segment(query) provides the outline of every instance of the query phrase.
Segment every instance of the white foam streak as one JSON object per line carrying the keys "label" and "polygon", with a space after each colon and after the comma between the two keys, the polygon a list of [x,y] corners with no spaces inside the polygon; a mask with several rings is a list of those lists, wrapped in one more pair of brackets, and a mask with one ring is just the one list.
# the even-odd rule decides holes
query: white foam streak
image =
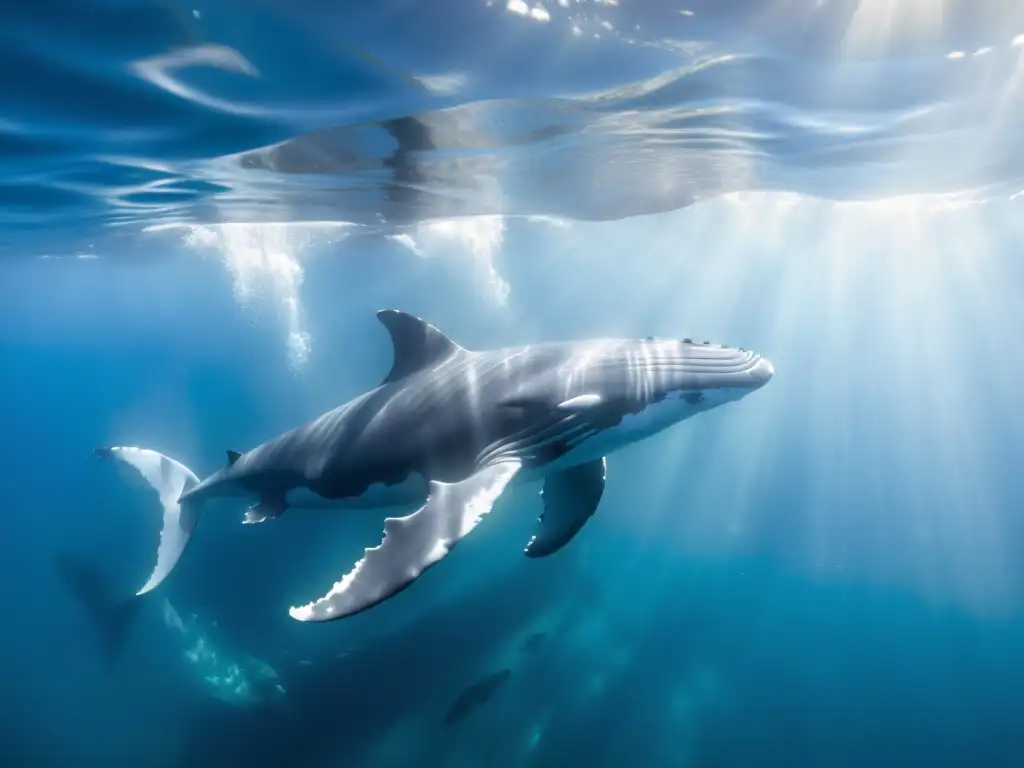
{"label": "white foam streak", "polygon": [[244,115],[262,115],[266,110],[253,106],[234,103],[208,94],[185,84],[173,74],[177,70],[205,66],[252,77],[259,77],[259,70],[235,49],[221,45],[200,45],[174,51],[134,62],[132,68],[137,76],[156,87],[182,99],[208,108],[231,114]]}
{"label": "white foam streak", "polygon": [[433,93],[440,94],[454,94],[464,89],[467,83],[467,76],[457,73],[448,73],[450,74],[424,75],[413,76],[414,79],[427,90]]}
{"label": "white foam streak", "polygon": [[409,249],[418,256],[424,256],[426,255],[411,235],[407,233],[401,233],[403,234],[389,235],[388,234],[387,239],[402,245]]}
{"label": "white foam streak", "polygon": [[[312,338],[306,329],[300,294],[304,273],[301,260],[317,235],[330,234],[332,240],[346,237],[356,225],[344,222],[310,222],[301,224],[287,223],[266,224],[248,223],[227,223],[212,225],[194,225],[178,223],[161,223],[144,228],[146,232],[182,231],[184,244],[192,250],[216,252],[232,276],[235,297],[244,308],[257,301],[268,298],[276,304],[286,326],[288,354],[292,365],[298,369],[306,362],[311,351]],[[475,216],[433,220],[421,223],[410,231],[387,235],[387,239],[403,246],[419,257],[450,257],[454,245],[472,259],[476,280],[499,306],[506,304],[511,290],[497,270],[495,263],[504,239],[505,224],[502,216]],[[557,226],[564,226],[564,222],[546,217],[530,217]]]}
{"label": "white foam streak", "polygon": [[425,258],[446,257],[451,253],[453,241],[473,259],[476,278],[500,306],[506,304],[510,294],[510,288],[496,268],[495,261],[503,243],[505,226],[503,216],[473,216],[430,220],[415,226],[414,234],[407,232],[387,236],[387,239],[404,246],[418,256]]}
{"label": "white foam streak", "polygon": [[439,248],[449,249],[453,240],[461,245],[474,259],[477,279],[484,284],[500,305],[506,304],[511,290],[496,268],[495,262],[503,241],[505,228],[504,219],[500,216],[474,216],[432,220],[422,223],[417,227],[418,241],[421,248],[427,255]]}
{"label": "white foam streak", "polygon": [[267,296],[276,303],[286,325],[288,355],[292,365],[297,368],[306,362],[311,350],[311,338],[305,326],[300,294],[304,273],[299,259],[316,231],[346,229],[347,223],[325,223],[309,225],[232,223],[214,225],[157,225],[146,229],[152,231],[184,228],[184,243],[195,250],[216,250],[233,278],[235,296],[242,306],[250,306],[254,300]]}

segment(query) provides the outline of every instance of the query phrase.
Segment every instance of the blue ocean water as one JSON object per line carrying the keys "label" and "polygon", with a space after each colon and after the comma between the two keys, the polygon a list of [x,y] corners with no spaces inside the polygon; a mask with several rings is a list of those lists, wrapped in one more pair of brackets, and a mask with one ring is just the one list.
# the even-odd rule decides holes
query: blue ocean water
{"label": "blue ocean water", "polygon": [[[1024,763],[1024,522],[1020,521],[1024,288],[1024,5],[980,0],[551,0],[205,3],[39,0],[0,8],[0,394],[3,416],[0,610],[0,766],[355,766],[1018,766]],[[286,609],[320,594],[381,538],[381,514],[300,512],[244,528],[230,504],[207,515],[174,576],[143,600],[117,655],[56,565],[68,552],[97,568],[112,594],[131,596],[151,569],[160,525],[156,495],[93,459],[96,445],[144,445],[178,458],[203,475],[223,466],[225,449],[244,450],[377,384],[391,363],[391,344],[373,313],[384,306],[415,313],[470,349],[606,336],[707,338],[765,352],[777,373],[766,389],[610,456],[602,507],[568,548],[542,561],[521,557],[541,505],[532,486],[516,492],[445,560],[400,595],[361,615],[324,625],[293,622]],[[466,690],[479,700],[464,713],[451,709]]]}

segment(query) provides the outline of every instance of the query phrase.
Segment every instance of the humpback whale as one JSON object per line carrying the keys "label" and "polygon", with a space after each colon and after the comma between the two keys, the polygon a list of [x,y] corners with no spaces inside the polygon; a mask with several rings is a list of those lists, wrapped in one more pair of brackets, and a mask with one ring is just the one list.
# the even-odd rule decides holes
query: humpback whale
{"label": "humpback whale", "polygon": [[172,572],[196,527],[203,506],[213,498],[236,497],[252,499],[242,522],[256,524],[276,518],[287,510],[313,507],[378,508],[419,505],[411,515],[385,518],[383,539],[320,598],[289,610],[299,621],[330,621],[359,613],[397,594],[444,557],[479,524],[509,485],[543,479],[543,509],[535,534],[524,547],[527,557],[548,557],[569,543],[595,512],[605,488],[607,455],[686,419],[741,398],[769,383],[775,372],[769,360],[754,351],[686,339],[603,339],[549,343],[482,351],[466,349],[420,318],[392,309],[376,313],[391,339],[394,363],[379,386],[244,453],[229,449],[226,465],[203,480],[183,464],[151,449],[120,446],[97,448],[95,454],[133,466],[159,494],[164,513],[156,566],[137,596],[153,590]]}

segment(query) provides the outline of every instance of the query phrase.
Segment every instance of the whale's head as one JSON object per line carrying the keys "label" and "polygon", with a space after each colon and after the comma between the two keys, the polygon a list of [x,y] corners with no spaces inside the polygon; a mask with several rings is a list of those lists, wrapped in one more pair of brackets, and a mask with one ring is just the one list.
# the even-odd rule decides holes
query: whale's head
{"label": "whale's head", "polygon": [[615,341],[582,346],[565,369],[571,372],[571,397],[560,405],[561,409],[585,415],[582,426],[573,422],[569,445],[581,447],[582,460],[605,455],[625,445],[642,440],[672,425],[723,405],[737,401],[762,388],[772,380],[775,370],[768,358],[755,351],[688,339],[661,340],[649,338],[638,341]]}
{"label": "whale's head", "polygon": [[768,358],[755,351],[718,344],[684,339],[673,343],[657,342],[657,346],[661,348],[661,359],[651,362],[651,376],[659,395],[668,398],[677,397],[696,411],[706,411],[721,405],[739,400],[760,389],[770,382],[774,376],[774,366]]}
{"label": "whale's head", "polygon": [[770,360],[758,352],[716,343],[695,341],[689,338],[669,340],[649,338],[641,341],[623,344],[601,350],[595,365],[589,367],[586,386],[595,380],[600,382],[595,389],[609,405],[616,403],[629,415],[643,416],[639,420],[655,430],[725,404],[737,401],[760,389],[770,382],[775,372]]}
{"label": "whale's head", "polygon": [[613,412],[617,406],[628,413],[663,404],[670,407],[657,410],[677,420],[741,399],[767,385],[774,378],[775,368],[768,358],[756,351],[705,341],[648,338],[643,340],[599,342],[581,346],[563,370],[571,373],[571,396],[590,395],[579,402],[605,403]]}

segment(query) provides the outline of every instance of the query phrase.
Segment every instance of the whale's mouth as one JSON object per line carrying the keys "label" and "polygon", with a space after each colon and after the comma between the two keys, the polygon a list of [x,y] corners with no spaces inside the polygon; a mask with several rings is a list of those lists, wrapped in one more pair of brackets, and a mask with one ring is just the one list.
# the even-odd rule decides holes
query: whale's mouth
{"label": "whale's mouth", "polygon": [[750,389],[757,389],[767,384],[773,377],[775,372],[774,367],[769,359],[757,353],[742,350],[734,362],[712,371],[729,378],[729,382],[725,385],[731,388]]}
{"label": "whale's mouth", "polygon": [[759,388],[771,381],[774,376],[775,372],[774,366],[768,358],[759,355],[757,363],[748,371],[749,377],[753,380],[755,388]]}
{"label": "whale's mouth", "polygon": [[678,361],[687,372],[714,372],[718,373],[741,372],[748,370],[756,366],[764,358],[758,353],[750,350],[726,348],[717,348],[694,345],[684,347]]}
{"label": "whale's mouth", "polygon": [[695,391],[722,388],[752,390],[765,386],[773,377],[776,370],[769,359],[754,351],[702,344],[684,343],[678,353],[661,357],[649,358],[644,361],[647,371],[671,381],[670,389],[691,390]]}

